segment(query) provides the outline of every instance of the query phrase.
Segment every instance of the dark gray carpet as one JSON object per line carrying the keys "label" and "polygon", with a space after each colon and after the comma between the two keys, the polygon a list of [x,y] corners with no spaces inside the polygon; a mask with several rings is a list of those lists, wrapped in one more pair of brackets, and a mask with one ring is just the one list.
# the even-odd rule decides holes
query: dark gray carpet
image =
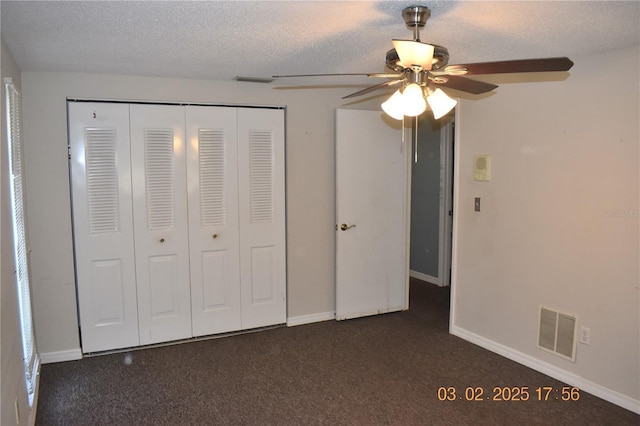
{"label": "dark gray carpet", "polygon": [[[578,401],[538,401],[534,388],[541,386],[563,387],[562,383],[448,334],[449,289],[412,281],[409,311],[340,322],[331,321],[289,328],[280,328],[210,340],[131,352],[131,364],[125,364],[125,354],[97,356],[76,361],[44,365],[42,369],[36,425],[454,425],[531,425],[639,425],[640,416],[583,392]],[[489,398],[496,386],[528,386],[532,397],[527,401],[438,401],[439,386],[454,386],[463,397],[466,387],[482,387]]]}

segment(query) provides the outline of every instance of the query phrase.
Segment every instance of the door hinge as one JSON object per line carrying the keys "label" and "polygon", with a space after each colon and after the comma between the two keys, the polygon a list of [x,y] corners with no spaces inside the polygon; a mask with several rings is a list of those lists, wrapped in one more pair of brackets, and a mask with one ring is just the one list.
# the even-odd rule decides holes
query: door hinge
{"label": "door hinge", "polygon": [[71,148],[72,147],[68,146],[68,159],[71,159]]}

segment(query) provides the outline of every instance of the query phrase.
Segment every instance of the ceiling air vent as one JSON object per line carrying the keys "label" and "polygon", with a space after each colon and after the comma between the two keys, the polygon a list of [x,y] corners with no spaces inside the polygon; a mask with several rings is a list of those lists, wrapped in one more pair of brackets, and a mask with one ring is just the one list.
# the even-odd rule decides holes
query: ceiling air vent
{"label": "ceiling air vent", "polygon": [[237,76],[233,79],[240,82],[266,83],[270,83],[274,80],[271,78],[252,77],[248,76]]}
{"label": "ceiling air vent", "polygon": [[558,312],[542,306],[540,306],[540,313],[538,343],[538,347],[572,361],[575,362],[575,342],[576,318],[574,316]]}

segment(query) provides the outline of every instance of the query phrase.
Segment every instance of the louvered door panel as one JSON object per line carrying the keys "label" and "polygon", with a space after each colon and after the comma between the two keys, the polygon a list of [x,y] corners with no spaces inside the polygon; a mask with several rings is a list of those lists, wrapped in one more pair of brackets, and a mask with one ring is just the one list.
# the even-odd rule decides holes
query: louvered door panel
{"label": "louvered door panel", "polygon": [[184,121],[184,107],[159,105],[131,105],[131,158],[134,165],[132,173],[135,235],[135,248],[140,344],[149,344],[191,337],[191,320],[188,245],[188,233],[186,183]]}
{"label": "louvered door panel", "polygon": [[273,223],[274,183],[274,139],[272,130],[250,129],[248,137],[249,145],[249,181],[250,195],[250,223],[254,224],[259,223]]}
{"label": "louvered door panel", "polygon": [[89,213],[89,228],[91,236],[119,231],[119,208],[118,185],[117,154],[117,133],[115,128],[85,128],[85,153],[87,190]]}
{"label": "louvered door panel", "polygon": [[286,322],[285,194],[284,189],[284,111],[240,108],[238,112],[239,203],[240,207],[240,265],[242,300],[242,325],[245,329]]}
{"label": "louvered door panel", "polygon": [[82,335],[82,349],[84,353],[134,346],[139,345],[136,293],[131,192],[129,121],[129,105],[98,103],[68,103],[71,180],[72,184],[73,217],[75,253],[80,320]]}
{"label": "louvered door panel", "polygon": [[164,129],[145,128],[143,133],[144,149],[145,184],[145,195],[147,218],[147,225],[149,230],[160,230],[173,229],[175,225],[174,219],[175,211],[174,194],[175,190],[174,183],[175,176],[174,163],[174,129],[170,128]]}
{"label": "louvered door panel", "polygon": [[193,335],[198,336],[239,330],[241,326],[239,260],[236,118],[236,108],[205,107],[189,106],[186,110],[188,183],[192,319]]}

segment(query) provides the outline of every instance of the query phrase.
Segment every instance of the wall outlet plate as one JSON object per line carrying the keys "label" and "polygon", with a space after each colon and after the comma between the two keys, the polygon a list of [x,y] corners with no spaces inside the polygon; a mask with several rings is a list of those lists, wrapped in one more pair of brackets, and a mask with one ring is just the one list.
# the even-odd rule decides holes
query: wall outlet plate
{"label": "wall outlet plate", "polygon": [[581,325],[580,330],[579,339],[580,343],[586,344],[586,345],[590,344],[590,329],[586,327],[582,326]]}

